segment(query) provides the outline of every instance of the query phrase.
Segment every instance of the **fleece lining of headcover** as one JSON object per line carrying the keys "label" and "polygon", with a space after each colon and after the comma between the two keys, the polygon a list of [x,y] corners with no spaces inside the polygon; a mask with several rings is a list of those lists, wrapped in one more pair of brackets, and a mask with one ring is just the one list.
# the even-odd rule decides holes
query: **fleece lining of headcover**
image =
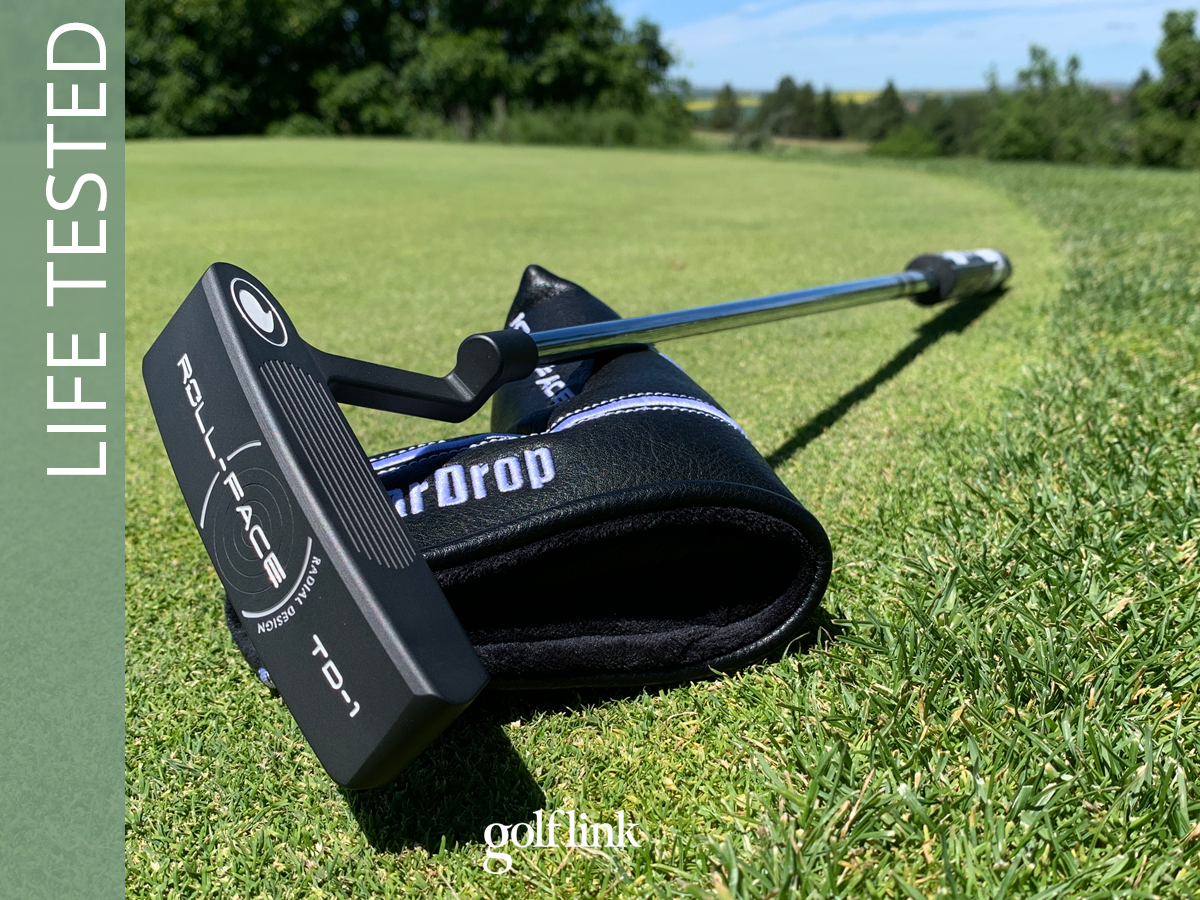
{"label": "fleece lining of headcover", "polygon": [[[496,688],[644,685],[685,680],[744,665],[780,649],[796,637],[827,586],[832,560],[826,533],[780,481],[730,416],[673,362],[646,346],[540,368],[527,380],[502,387],[493,400],[492,432],[380,454],[371,463],[427,559]],[[526,270],[506,324],[533,332],[620,317],[583,288],[532,265]],[[254,668],[260,668],[235,614],[227,607],[229,629]]]}

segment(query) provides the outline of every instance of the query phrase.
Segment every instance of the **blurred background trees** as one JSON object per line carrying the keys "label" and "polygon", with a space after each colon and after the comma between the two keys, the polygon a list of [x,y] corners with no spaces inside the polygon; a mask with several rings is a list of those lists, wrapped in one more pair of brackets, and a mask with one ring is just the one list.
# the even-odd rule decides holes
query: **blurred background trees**
{"label": "blurred background trees", "polygon": [[1029,66],[1018,73],[1016,90],[1001,90],[993,73],[988,108],[980,133],[980,148],[989,158],[1089,163],[1116,162],[1120,156],[1120,105],[1111,93],[1091,87],[1079,78],[1080,60],[1072,55],[1060,76],[1058,64],[1042,47],[1032,46]]}
{"label": "blurred background trees", "polygon": [[1161,79],[1153,80],[1144,71],[1133,92],[1131,109],[1136,125],[1133,158],[1142,164],[1200,168],[1200,44],[1196,32],[1196,10],[1185,12],[1168,12],[1163,25],[1164,35],[1156,54],[1162,74]]}
{"label": "blurred background trees", "polygon": [[759,149],[775,138],[825,140],[843,137],[869,143],[874,154],[914,157],[972,155],[1001,159],[1200,168],[1200,52],[1195,11],[1167,13],[1157,54],[1160,77],[1144,72],[1129,89],[1089,85],[1075,56],[1060,64],[1043,47],[1031,46],[1029,64],[1005,87],[993,72],[986,92],[901,92],[892,81],[868,100],[784,78],[755,105],[743,104],[730,84],[719,89],[708,110],[694,119],[684,107],[687,86],[668,77],[674,60],[655,24],[643,20],[628,28],[606,0],[128,0],[126,4],[126,130],[129,137],[255,133],[286,134],[397,134],[554,143],[659,145],[689,142],[692,124],[734,133],[736,145]]}
{"label": "blurred background trees", "polygon": [[738,99],[731,85],[727,83],[720,90],[715,97],[713,109],[708,124],[710,128],[720,131],[731,131],[737,127],[741,118],[741,111]]}
{"label": "blurred background trees", "polygon": [[[746,126],[748,130],[786,137],[831,139],[842,136],[843,131],[838,110],[830,89],[826,88],[819,99],[812,84],[797,85],[790,77],[784,77],[774,91],[764,96],[758,107],[750,113]],[[715,121],[710,127],[719,128]]]}
{"label": "blurred background trees", "polygon": [[1033,160],[1090,164],[1128,164],[1200,168],[1200,41],[1196,33],[1196,11],[1172,11],[1164,17],[1162,39],[1156,54],[1162,75],[1157,80],[1144,70],[1133,85],[1124,89],[1091,85],[1082,76],[1081,60],[1071,56],[1063,66],[1042,47],[1031,46],[1029,64],[1018,72],[1014,86],[1002,87],[993,71],[986,92],[900,92],[891,80],[870,100],[858,103],[851,94],[838,98],[826,89],[817,103],[812,84],[798,85],[787,76],[747,115],[735,116],[738,98],[729,84],[720,92],[721,116],[714,105],[712,115],[698,124],[717,130],[737,131],[738,145],[758,149],[774,138],[850,138],[869,143],[871,154],[905,157],[972,155],[1005,160]]}
{"label": "blurred background trees", "polygon": [[662,43],[657,25],[642,20],[629,30],[604,0],[322,0],[128,0],[126,7],[126,125],[129,137],[250,133],[370,133],[428,135],[449,129],[468,137],[488,128],[500,138],[510,127],[536,139],[538,130],[554,132],[555,122],[592,117],[596,142],[631,143],[687,139],[688,116],[666,76],[673,59]]}

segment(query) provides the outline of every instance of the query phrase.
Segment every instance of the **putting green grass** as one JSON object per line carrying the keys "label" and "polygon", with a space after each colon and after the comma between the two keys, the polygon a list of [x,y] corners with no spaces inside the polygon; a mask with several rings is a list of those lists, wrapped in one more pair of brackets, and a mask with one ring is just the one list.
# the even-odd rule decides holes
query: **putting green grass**
{"label": "putting green grass", "polygon": [[[127,872],[130,897],[699,896],[1189,896],[1197,841],[1184,840],[1200,815],[1191,682],[1200,672],[1195,632],[1198,431],[1195,237],[1198,177],[974,164],[936,167],[775,160],[728,154],[675,154],[374,141],[221,140],[130,144],[127,149]],[[805,650],[721,680],[622,696],[484,696],[390,787],[357,795],[331,785],[280,702],[257,684],[225,635],[218,584],[172,479],[140,382],[140,357],[206,266],[219,258],[245,266],[273,288],[306,338],[325,349],[441,374],[463,335],[500,326],[524,264],[536,262],[585,286],[627,316],[897,270],[920,251],[993,245],[1007,251],[1017,267],[1012,289],[993,303],[927,310],[899,302],[675,343],[664,348],[724,405],[830,533],[837,561],[818,640]],[[625,852],[515,850],[512,873],[492,876],[482,870],[485,825],[528,821],[535,809],[576,809],[602,821],[622,810],[644,829],[643,847]],[[459,427],[350,410],[349,417],[369,452],[488,427],[484,414]]]}

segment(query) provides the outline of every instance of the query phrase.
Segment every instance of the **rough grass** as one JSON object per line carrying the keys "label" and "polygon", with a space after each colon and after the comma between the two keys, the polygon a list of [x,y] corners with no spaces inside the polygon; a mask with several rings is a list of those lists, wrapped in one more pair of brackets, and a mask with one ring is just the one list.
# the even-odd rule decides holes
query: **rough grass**
{"label": "rough grass", "polygon": [[813,896],[884,896],[1189,897],[1197,893],[1197,711],[1200,506],[1200,275],[1195,250],[1200,179],[1180,175],[1025,167],[940,166],[1002,185],[1064,234],[1070,274],[1048,323],[1057,352],[1014,385],[1000,416],[964,431],[931,430],[940,466],[923,470],[924,496],[904,490],[880,493],[876,515],[850,524],[843,549],[860,557],[833,587],[846,604],[845,631],[779,683],[777,704],[787,712],[755,759],[769,784],[721,845],[717,895],[761,896],[774,890]]}
{"label": "rough grass", "polygon": [[[368,142],[199,141],[128,146],[127,872],[129,896],[717,896],[1188,896],[1195,893],[1193,826],[1200,817],[1192,683],[1200,667],[1196,635],[1200,376],[1195,241],[1198,177],[1033,167],[841,165],[737,157]],[[445,371],[462,334],[498,325],[524,263],[539,261],[632,315],[891,270],[922,250],[994,244],[1011,253],[1019,270],[1012,290],[994,304],[927,311],[899,303],[674,344],[668,352],[724,403],[831,534],[837,559],[823,638],[807,650],[717,681],[623,696],[485,696],[391,787],[363,794],[342,793],[327,780],[284,709],[239,661],[220,624],[218,585],[170,476],[140,385],[139,356],[209,261],[225,257],[264,278],[314,344],[422,370]],[[509,876],[482,872],[484,826],[524,821],[538,808],[577,808],[600,820],[625,809],[649,839],[634,852],[517,851]],[[450,427],[354,411],[352,421],[370,450],[450,434]]]}

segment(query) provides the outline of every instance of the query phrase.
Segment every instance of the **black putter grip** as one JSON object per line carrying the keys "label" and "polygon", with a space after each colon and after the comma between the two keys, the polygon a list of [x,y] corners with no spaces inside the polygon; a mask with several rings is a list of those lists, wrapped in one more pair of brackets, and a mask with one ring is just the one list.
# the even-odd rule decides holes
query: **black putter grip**
{"label": "black putter grip", "polygon": [[931,286],[928,290],[913,297],[914,302],[923,305],[932,305],[948,300],[986,294],[1000,287],[1011,275],[1012,267],[1008,257],[999,251],[988,249],[981,249],[967,252],[949,251],[937,254],[925,254],[917,257],[908,264],[905,270],[922,272]]}
{"label": "black putter grip", "polygon": [[487,677],[420,552],[413,545],[329,389],[320,353],[303,341],[280,306],[261,283],[234,265],[216,264],[207,271],[145,357],[142,373],[167,452],[196,525],[231,601],[279,692],[330,776],[345,786],[363,789],[388,782],[478,694]]}

